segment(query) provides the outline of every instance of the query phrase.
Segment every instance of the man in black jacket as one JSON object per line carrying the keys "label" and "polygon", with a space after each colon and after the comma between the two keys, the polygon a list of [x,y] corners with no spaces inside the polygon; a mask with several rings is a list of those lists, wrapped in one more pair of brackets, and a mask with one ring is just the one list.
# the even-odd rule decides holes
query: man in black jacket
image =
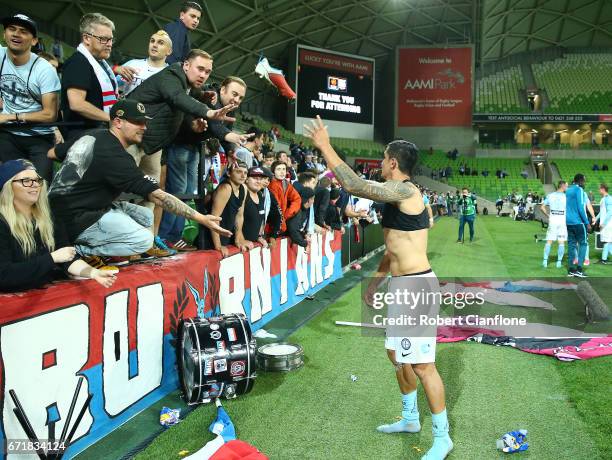
{"label": "man in black jacket", "polygon": [[300,210],[297,214],[287,221],[287,232],[293,243],[306,248],[306,253],[309,253],[310,245],[309,247],[310,237],[307,233],[308,227],[308,221],[310,214],[310,209],[314,201],[314,192],[312,188],[306,187],[301,187],[298,192],[300,195],[302,204]]}
{"label": "man in black jacket", "polygon": [[[142,142],[139,146],[133,146],[128,150],[145,174],[158,180],[161,162],[161,150],[171,144],[174,140],[184,119],[186,113],[195,117],[192,123],[194,131],[203,131],[207,125],[206,119],[212,120],[235,121],[226,114],[235,108],[233,104],[217,110],[212,109],[200,100],[206,98],[201,88],[209,77],[212,71],[212,57],[205,51],[194,49],[189,54],[183,64],[177,63],[169,66],[165,69],[149,78],[133,91],[128,97],[143,104],[152,118],[149,128],[146,132]],[[146,161],[144,155],[151,157]]]}

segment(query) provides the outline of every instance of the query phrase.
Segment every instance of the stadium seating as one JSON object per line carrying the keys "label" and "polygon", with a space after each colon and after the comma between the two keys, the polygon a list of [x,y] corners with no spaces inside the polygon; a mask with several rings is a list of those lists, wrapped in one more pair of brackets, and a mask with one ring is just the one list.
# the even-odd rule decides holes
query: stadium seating
{"label": "stadium seating", "polygon": [[[446,180],[448,184],[458,188],[467,186],[478,195],[493,201],[500,196],[505,196],[514,191],[525,195],[530,191],[541,196],[544,192],[542,184],[539,179],[525,179],[519,175],[527,165],[525,159],[460,157],[456,160],[447,159],[444,152],[436,151],[432,156],[424,152],[421,157],[422,164],[436,171],[449,165],[453,171],[452,176]],[[472,170],[477,168],[479,176],[460,176],[459,171],[460,164],[464,164]],[[495,175],[497,169],[504,170],[510,175],[503,179],[498,179]],[[482,176],[482,172],[485,168],[489,170],[489,177]]]}
{"label": "stadium seating", "polygon": [[521,91],[524,87],[521,70],[519,66],[514,66],[497,73],[488,76],[478,80],[476,89],[475,100],[475,111],[478,113],[521,113],[528,112],[528,108],[522,106],[519,96]]}
{"label": "stadium seating", "polygon": [[[385,147],[383,144],[372,141],[357,139],[331,137],[331,141],[334,148],[343,152],[349,157],[372,158],[381,158]],[[277,124],[265,120],[259,116],[247,114],[243,114],[241,119],[238,122],[238,129],[245,130],[250,126],[253,125],[267,132],[271,129],[273,125],[278,127],[280,134],[280,139],[288,145],[292,140],[298,143],[302,140],[307,147],[311,145],[309,139],[302,135],[294,133]]]}
{"label": "stadium seating", "polygon": [[550,106],[544,110],[548,113],[609,113],[610,109],[609,105],[612,100],[612,53],[598,53],[596,54],[566,54],[563,58],[532,65],[538,87],[546,89],[550,102]]}
{"label": "stadium seating", "polygon": [[600,167],[605,163],[612,169],[612,158],[608,161],[603,159],[579,159],[561,160],[557,159],[552,162],[556,165],[562,179],[571,183],[576,173],[583,173],[586,177],[585,191],[594,193],[595,200],[598,204],[600,198],[599,193],[599,186],[602,182],[612,186],[612,170],[608,171],[592,171],[593,165],[596,164]]}

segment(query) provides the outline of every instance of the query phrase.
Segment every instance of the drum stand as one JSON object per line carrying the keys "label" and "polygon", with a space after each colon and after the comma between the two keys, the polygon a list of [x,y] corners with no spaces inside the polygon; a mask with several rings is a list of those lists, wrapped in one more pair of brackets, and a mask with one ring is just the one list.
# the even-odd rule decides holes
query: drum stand
{"label": "drum stand", "polygon": [[[76,387],[62,432],[59,440],[55,440],[51,430],[48,442],[55,447],[55,450],[46,451],[40,447],[35,452],[41,460],[58,460],[62,458],[66,450],[70,444],[75,433],[94,395],[89,394],[75,421],[70,433],[66,436],[80,391],[84,378],[80,376]],[[31,443],[39,446],[42,444],[38,438],[15,392],[12,388],[9,393],[16,407],[12,410]],[[49,430],[54,429],[54,423],[52,423]]]}

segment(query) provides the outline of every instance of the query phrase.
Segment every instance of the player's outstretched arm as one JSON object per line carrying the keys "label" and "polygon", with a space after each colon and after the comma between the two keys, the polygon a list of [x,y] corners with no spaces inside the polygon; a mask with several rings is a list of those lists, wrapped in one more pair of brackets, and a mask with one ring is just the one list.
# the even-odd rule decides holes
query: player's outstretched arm
{"label": "player's outstretched arm", "polygon": [[341,160],[331,145],[327,129],[318,115],[316,119],[312,121],[312,125],[304,125],[305,131],[305,135],[312,140],[314,144],[321,152],[326,161],[328,166],[345,189],[350,193],[356,196],[367,198],[379,202],[397,202],[409,198],[417,192],[417,188],[412,184],[399,181],[388,181],[384,183],[380,183],[363,179],[356,174],[348,165]]}

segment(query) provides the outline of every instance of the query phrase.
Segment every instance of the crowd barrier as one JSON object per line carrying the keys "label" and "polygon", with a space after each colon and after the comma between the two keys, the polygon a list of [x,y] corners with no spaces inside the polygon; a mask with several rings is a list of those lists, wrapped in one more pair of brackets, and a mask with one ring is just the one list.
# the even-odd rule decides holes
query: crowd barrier
{"label": "crowd barrier", "polygon": [[77,411],[84,404],[88,394],[94,395],[66,454],[70,457],[83,450],[179,386],[176,361],[177,333],[182,318],[230,313],[245,313],[254,331],[342,275],[342,239],[349,244],[355,256],[364,250],[364,244],[350,243],[352,233],[328,233],[313,236],[311,253],[307,256],[303,249],[282,238],[273,250],[257,247],[246,253],[234,252],[223,260],[217,251],[200,251],[132,266],[122,270],[112,289],[104,289],[93,280],[60,282],[45,288],[20,293],[0,295],[0,351],[1,355],[0,380],[2,411],[0,437],[4,443],[5,457],[12,458],[13,441],[28,439],[13,413],[14,403],[7,395],[10,389],[15,391],[39,439],[60,439],[79,376],[86,377],[76,404]]}

